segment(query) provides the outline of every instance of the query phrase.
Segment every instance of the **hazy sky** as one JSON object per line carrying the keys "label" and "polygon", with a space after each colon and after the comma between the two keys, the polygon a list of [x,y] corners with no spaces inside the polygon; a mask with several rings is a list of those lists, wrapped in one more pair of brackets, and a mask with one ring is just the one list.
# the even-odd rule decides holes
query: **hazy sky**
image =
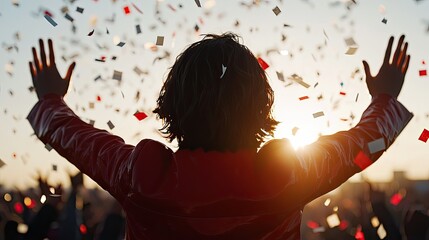
{"label": "hazy sky", "polygon": [[[112,121],[116,127],[110,132],[122,136],[129,144],[136,144],[141,138],[153,138],[164,141],[155,130],[160,124],[151,113],[168,67],[172,65],[176,56],[189,44],[202,38],[199,34],[232,31],[242,36],[242,42],[270,65],[267,72],[276,95],[274,114],[282,123],[276,133],[277,138],[288,137],[296,145],[315,140],[319,134],[330,134],[340,130],[346,130],[357,123],[361,114],[370,102],[370,97],[363,80],[362,58],[368,61],[374,75],[380,66],[389,36],[405,33],[410,44],[409,48],[412,58],[404,87],[399,100],[414,113],[415,117],[394,144],[377,163],[365,171],[365,175],[374,180],[384,180],[390,178],[394,170],[405,170],[411,178],[429,178],[429,144],[417,140],[424,128],[429,129],[429,107],[428,103],[429,77],[419,77],[419,70],[429,69],[422,61],[429,62],[429,1],[402,0],[398,1],[360,0],[356,5],[346,1],[287,0],[281,1],[262,1],[256,5],[251,5],[251,1],[201,1],[203,8],[198,8],[194,1],[136,1],[79,0],[74,2],[46,0],[35,1],[25,0],[16,1],[2,0],[0,4],[0,39],[2,46],[0,50],[0,114],[0,157],[6,164],[0,171],[0,183],[8,187],[34,185],[32,178],[38,170],[48,175],[51,183],[61,181],[66,184],[64,172],[76,169],[54,151],[48,152],[42,143],[32,135],[33,131],[25,118],[37,99],[28,89],[31,85],[28,63],[31,58],[31,46],[36,44],[38,38],[53,38],[59,70],[63,75],[72,60],[78,61],[66,101],[84,121],[94,120],[96,127],[110,130],[105,122]],[[294,74],[301,76],[312,87],[306,88],[298,84],[287,86],[278,79],[276,72],[282,72],[285,78]],[[354,55],[346,55],[346,38],[353,38],[359,48]],[[156,41],[157,36],[165,36],[164,45],[155,52],[148,47]],[[143,110],[150,116],[140,123],[132,114],[137,110]],[[43,16],[45,10],[49,11],[58,25],[54,28]],[[123,72],[121,84],[111,78],[114,70]],[[73,24],[65,18],[61,10],[64,6],[68,6],[69,14],[74,20]],[[140,76],[132,70],[136,67],[149,73]],[[322,111],[326,116],[314,119],[312,113]],[[277,6],[282,10],[277,17],[271,10]],[[292,136],[291,130],[295,127],[299,128],[296,136]],[[126,42],[123,47],[114,46],[117,41]],[[132,13],[126,15],[123,10],[127,5]],[[106,56],[106,62],[96,62],[101,56]],[[136,24],[143,30],[141,34],[136,33]],[[76,11],[76,6],[85,9],[82,14]],[[309,100],[299,101],[301,96],[309,96]],[[58,171],[52,171],[52,164],[58,165]],[[153,61],[167,54],[171,57]],[[144,14],[139,13],[132,4],[138,7]],[[94,81],[97,76],[101,76],[102,80]],[[76,26],[76,34],[72,30],[72,25]],[[134,98],[140,91],[140,99]],[[97,96],[102,97],[100,102],[96,101]],[[87,34],[95,29],[93,36]],[[88,108],[92,101],[94,109]],[[197,24],[200,31],[194,30]]]}

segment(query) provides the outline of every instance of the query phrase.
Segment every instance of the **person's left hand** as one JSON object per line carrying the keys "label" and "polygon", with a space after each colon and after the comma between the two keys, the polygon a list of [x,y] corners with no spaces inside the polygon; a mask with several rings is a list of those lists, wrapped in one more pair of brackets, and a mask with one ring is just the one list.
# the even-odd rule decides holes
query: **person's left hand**
{"label": "person's left hand", "polygon": [[72,73],[76,64],[74,61],[69,67],[65,78],[61,77],[56,67],[54,53],[52,40],[50,39],[48,40],[49,50],[49,65],[46,57],[43,40],[39,38],[40,52],[40,59],[38,58],[36,50],[34,47],[32,48],[33,58],[33,62],[29,62],[30,71],[32,78],[33,84],[36,92],[39,99],[48,94],[54,94],[64,96],[67,92],[69,85]]}

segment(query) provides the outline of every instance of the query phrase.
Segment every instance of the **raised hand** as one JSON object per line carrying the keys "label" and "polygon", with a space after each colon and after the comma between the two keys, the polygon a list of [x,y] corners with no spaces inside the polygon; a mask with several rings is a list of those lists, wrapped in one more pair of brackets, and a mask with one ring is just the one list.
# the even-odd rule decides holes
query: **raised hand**
{"label": "raised hand", "polygon": [[404,81],[405,76],[407,72],[410,60],[410,55],[407,54],[408,43],[403,41],[405,37],[403,34],[400,38],[392,60],[390,62],[392,46],[394,38],[392,36],[389,40],[385,56],[384,61],[376,77],[371,75],[370,68],[367,62],[363,61],[366,77],[366,82],[370,93],[373,97],[380,94],[387,94],[395,98],[397,98],[402,88]]}
{"label": "raised hand", "polygon": [[64,96],[67,92],[72,74],[75,66],[75,61],[69,67],[66,75],[63,79],[59,73],[56,66],[52,40],[50,39],[48,40],[49,50],[49,65],[46,57],[43,40],[39,38],[40,52],[40,59],[38,58],[36,50],[34,47],[32,48],[33,58],[33,62],[29,62],[30,71],[32,78],[33,84],[36,92],[39,99],[48,94],[56,94],[62,96]]}

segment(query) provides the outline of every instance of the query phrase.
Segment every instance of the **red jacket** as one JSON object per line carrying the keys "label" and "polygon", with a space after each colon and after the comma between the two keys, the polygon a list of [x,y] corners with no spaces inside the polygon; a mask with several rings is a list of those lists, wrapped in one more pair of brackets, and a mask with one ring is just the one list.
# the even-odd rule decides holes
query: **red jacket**
{"label": "red jacket", "polygon": [[[387,95],[376,96],[364,113],[358,125],[350,130],[322,137],[316,142],[299,151],[294,151],[287,140],[274,140],[267,143],[258,151],[245,150],[234,152],[205,152],[201,149],[192,151],[184,150],[173,151],[161,143],[150,139],[144,139],[136,146],[128,145],[119,137],[95,128],[79,119],[60,97],[51,95],[39,101],[30,112],[28,118],[36,134],[44,143],[48,143],[60,154],[95,181],[119,201],[126,213],[127,226],[126,239],[300,239],[301,210],[310,201],[334,189],[379,158],[386,148],[390,146],[413,116],[401,103]],[[381,140],[381,144],[374,144],[373,140]]]}

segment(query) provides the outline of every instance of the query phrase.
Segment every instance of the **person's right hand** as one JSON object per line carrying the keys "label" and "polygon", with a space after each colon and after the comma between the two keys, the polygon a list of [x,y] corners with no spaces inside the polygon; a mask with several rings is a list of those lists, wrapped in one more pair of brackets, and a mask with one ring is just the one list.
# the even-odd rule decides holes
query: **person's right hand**
{"label": "person's right hand", "polygon": [[396,99],[401,91],[406,73],[407,72],[410,60],[410,55],[407,54],[408,43],[403,44],[405,36],[403,34],[399,40],[395,53],[394,53],[392,61],[390,61],[391,55],[392,46],[394,38],[393,35],[390,39],[387,47],[385,56],[384,61],[378,73],[375,77],[371,75],[370,68],[367,62],[363,61],[366,77],[366,82],[370,93],[372,97],[374,97],[380,94],[388,94]]}

